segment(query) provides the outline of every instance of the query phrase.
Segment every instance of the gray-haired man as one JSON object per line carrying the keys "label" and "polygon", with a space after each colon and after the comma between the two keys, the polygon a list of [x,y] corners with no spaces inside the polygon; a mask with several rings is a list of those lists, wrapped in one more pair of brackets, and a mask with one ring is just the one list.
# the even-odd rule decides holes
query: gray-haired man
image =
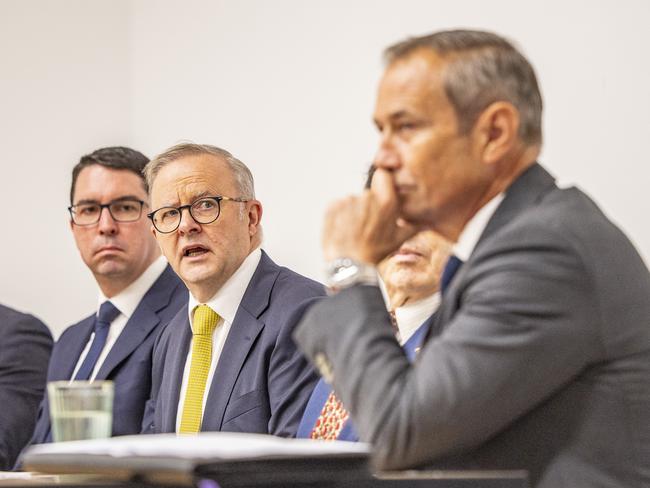
{"label": "gray-haired man", "polygon": [[[335,390],[350,411],[361,438],[374,444],[376,465],[390,469],[429,465],[493,469],[527,469],[535,487],[650,486],[650,274],[631,243],[586,196],[575,188],[560,190],[545,169],[536,162],[541,146],[541,98],[532,66],[511,44],[495,34],[473,31],[448,31],[408,40],[387,50],[388,64],[380,84],[374,116],[380,135],[372,188],[363,195],[333,204],[325,219],[325,257],[333,261],[331,282],[343,291],[311,308],[296,332],[297,342],[316,364],[328,364]],[[432,228],[454,242],[456,276],[443,272],[443,297],[436,321],[417,361],[411,365],[394,338],[378,287],[369,285],[368,270],[420,228]]]}
{"label": "gray-haired man", "polygon": [[255,197],[252,175],[245,165],[225,150],[210,145],[182,144],[171,148],[152,160],[145,170],[152,193],[152,213],[153,232],[165,256],[190,291],[189,306],[176,316],[162,334],[154,350],[153,378],[154,388],[143,426],[145,432],[236,431],[294,436],[317,376],[293,343],[291,335],[304,310],[325,292],[321,285],[276,264],[260,249],[262,205]]}

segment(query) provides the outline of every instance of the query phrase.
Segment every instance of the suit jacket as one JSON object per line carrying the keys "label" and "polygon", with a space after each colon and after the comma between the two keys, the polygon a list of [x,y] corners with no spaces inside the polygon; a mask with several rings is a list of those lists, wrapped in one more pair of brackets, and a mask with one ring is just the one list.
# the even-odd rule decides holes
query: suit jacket
{"label": "suit jacket", "polygon": [[467,262],[460,269],[442,299],[437,322],[412,368],[393,337],[378,288],[366,286],[352,287],[310,309],[296,333],[297,342],[311,358],[332,368],[334,388],[350,411],[362,439],[373,442],[376,466],[398,469],[425,465],[498,469],[528,469],[533,486],[550,488],[650,486],[650,273],[630,242],[583,193],[574,188],[559,190],[550,175],[536,163],[511,185]]}
{"label": "suit jacket", "polygon": [[[150,397],[152,348],[159,329],[187,304],[188,292],[184,285],[168,265],[160,276],[145,294],[106,357],[97,374],[96,380],[111,380],[115,383],[112,432],[113,436],[139,433],[146,401]],[[95,313],[65,330],[55,345],[49,365],[47,377],[48,381],[69,380],[81,354],[89,339],[94,327]],[[51,428],[48,402],[46,394],[41,406],[35,431],[30,442],[34,444],[46,442]]]}
{"label": "suit jacket", "polygon": [[[311,395],[300,423],[296,436],[298,438],[310,438],[315,425],[332,391],[331,385],[321,378],[318,382]],[[417,329],[402,346],[406,355],[410,361],[414,360],[423,340],[435,318],[435,314],[430,317],[422,324]],[[360,439],[351,421],[348,417],[335,440],[341,440],[355,442]]]}
{"label": "suit jacket", "polygon": [[0,470],[11,469],[20,451],[29,440],[34,427],[36,413],[44,391],[47,367],[53,343],[49,329],[38,319],[31,315],[23,314],[4,306],[0,305],[0,406]]}
{"label": "suit jacket", "polygon": [[[205,406],[201,430],[261,433],[294,436],[305,406],[318,377],[301,353],[296,348],[291,336],[294,328],[306,308],[325,293],[320,284],[277,265],[262,251],[261,260],[243,296],[217,364]],[[183,373],[192,337],[187,310],[180,311],[161,334],[154,351],[152,399],[148,403],[142,430],[148,433],[175,432],[178,405]]]}

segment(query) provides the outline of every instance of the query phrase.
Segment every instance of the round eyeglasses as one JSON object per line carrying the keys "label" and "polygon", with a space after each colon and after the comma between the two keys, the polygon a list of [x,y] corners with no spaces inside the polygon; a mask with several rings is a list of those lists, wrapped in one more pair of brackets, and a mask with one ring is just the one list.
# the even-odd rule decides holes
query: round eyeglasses
{"label": "round eyeglasses", "polygon": [[199,224],[209,224],[217,220],[220,215],[220,201],[230,201],[242,203],[248,202],[248,200],[241,198],[232,198],[218,195],[216,196],[204,197],[197,200],[190,204],[177,207],[162,207],[146,215],[152,222],[156,230],[161,233],[171,233],[178,229],[180,225],[182,213],[182,209],[187,209],[191,217]]}
{"label": "round eyeglasses", "polygon": [[96,202],[86,202],[73,205],[68,207],[72,220],[76,225],[83,226],[95,225],[100,219],[103,208],[107,208],[112,218],[117,222],[130,222],[137,221],[140,217],[142,212],[142,208],[145,202],[137,199],[118,199],[105,204],[101,204]]}

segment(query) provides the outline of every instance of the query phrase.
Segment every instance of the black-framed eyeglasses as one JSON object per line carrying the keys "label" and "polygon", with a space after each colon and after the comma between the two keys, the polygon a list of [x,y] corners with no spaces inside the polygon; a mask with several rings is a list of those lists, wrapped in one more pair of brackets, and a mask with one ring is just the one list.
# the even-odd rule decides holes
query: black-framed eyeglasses
{"label": "black-framed eyeglasses", "polygon": [[143,206],[145,202],[141,200],[129,198],[117,199],[105,204],[93,202],[86,202],[74,205],[68,207],[72,220],[76,225],[83,226],[95,225],[99,221],[103,209],[107,208],[112,218],[117,222],[130,222],[137,221],[141,215]]}
{"label": "black-framed eyeglasses", "polygon": [[195,201],[191,204],[184,205],[177,207],[162,207],[146,215],[152,222],[156,230],[161,233],[171,233],[178,229],[180,225],[182,213],[182,209],[187,209],[191,217],[199,224],[209,224],[217,220],[220,215],[220,205],[221,201],[230,201],[242,203],[248,202],[248,199],[238,198],[233,198],[217,195],[215,196],[203,197]]}

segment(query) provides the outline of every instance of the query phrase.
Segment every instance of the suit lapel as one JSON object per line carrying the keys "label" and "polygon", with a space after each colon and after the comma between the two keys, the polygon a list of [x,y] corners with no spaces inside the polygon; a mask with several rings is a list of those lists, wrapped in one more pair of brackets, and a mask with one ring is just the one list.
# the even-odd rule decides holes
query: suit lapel
{"label": "suit lapel", "polygon": [[535,163],[523,173],[513,182],[506,192],[506,196],[488,223],[479,240],[476,247],[480,247],[481,243],[497,232],[500,228],[506,225],[514,219],[520,213],[529,207],[538,203],[541,198],[556,187],[554,178],[540,165]]}
{"label": "suit lapel", "polygon": [[162,366],[165,371],[159,393],[160,397],[158,404],[163,406],[162,413],[162,425],[161,432],[175,432],[177,412],[183,375],[192,335],[186,307],[180,315],[173,321],[168,325],[169,344],[165,358],[165,362]]}
{"label": "suit lapel", "polygon": [[51,361],[53,369],[47,381],[58,380],[66,380],[71,378],[75,367],[82,352],[89,340],[94,327],[95,315],[91,316],[83,320],[75,326],[75,331],[68,336],[64,334],[57,345],[57,358]]}
{"label": "suit lapel", "polygon": [[118,365],[140,346],[144,340],[160,322],[157,312],[167,306],[175,287],[169,284],[171,270],[169,264],[151,287],[145,294],[114,344],[98,372],[97,379],[106,379]]}
{"label": "suit lapel", "polygon": [[159,324],[160,320],[156,313],[149,308],[145,303],[141,302],[127,323],[103,362],[96,377],[98,379],[107,379],[114,369],[134,351],[139,347],[152,330]]}
{"label": "suit lapel", "polygon": [[238,376],[255,340],[264,327],[263,322],[259,318],[268,305],[272,288],[279,272],[277,265],[262,251],[262,256],[259,264],[245,292],[226,340],[213,377],[205,408],[205,413],[201,431],[217,431],[221,430],[224,414],[234,388]]}
{"label": "suit lapel", "polygon": [[452,320],[460,305],[460,294],[464,286],[465,276],[472,266],[472,259],[479,247],[483,245],[503,227],[516,218],[516,216],[527,208],[538,203],[541,198],[556,187],[554,178],[539,164],[535,163],[520,175],[511,185],[506,192],[505,197],[487,224],[478,241],[475,249],[468,261],[461,266],[442,298],[440,307],[428,337],[440,334],[445,326]]}

